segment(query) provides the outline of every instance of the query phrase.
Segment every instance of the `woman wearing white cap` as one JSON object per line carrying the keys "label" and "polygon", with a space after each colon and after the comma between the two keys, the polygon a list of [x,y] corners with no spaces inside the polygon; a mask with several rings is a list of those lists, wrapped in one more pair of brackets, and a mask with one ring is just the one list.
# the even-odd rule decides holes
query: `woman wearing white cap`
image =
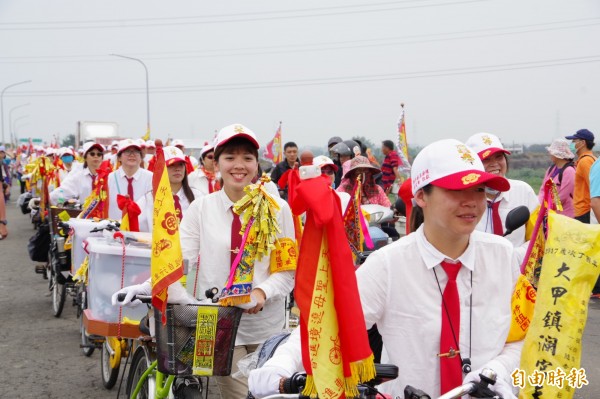
{"label": "woman wearing white cap", "polygon": [[546,147],[550,157],[552,164],[546,172],[538,196],[540,203],[542,203],[544,196],[544,187],[548,179],[552,179],[556,185],[559,197],[563,210],[557,212],[570,217],[574,217],[574,211],[573,194],[576,170],[573,160],[575,156],[571,151],[569,147],[569,142],[565,139],[560,138],[554,140],[549,147]]}
{"label": "woman wearing white cap", "polygon": [[[201,195],[198,191],[188,185],[188,178],[186,170],[186,162],[184,154],[177,147],[167,146],[163,148],[168,175],[176,211],[180,220],[195,198],[199,198]],[[152,232],[154,201],[153,192],[149,191],[142,197],[136,201],[142,212],[139,218],[139,230],[143,232]]]}
{"label": "woman wearing white cap", "polygon": [[[411,172],[415,205],[424,214],[424,221],[415,232],[373,253],[356,272],[359,292],[367,328],[376,323],[391,363],[399,367],[398,378],[378,387],[381,392],[402,396],[405,386],[409,384],[435,397],[467,381],[479,380],[478,374],[483,367],[492,369],[498,376],[496,384],[490,388],[507,399],[515,399],[510,374],[519,365],[522,342],[506,343],[510,324],[512,292],[519,273],[512,246],[505,239],[476,231],[476,225],[486,209],[485,187],[507,191],[510,183],[503,177],[485,172],[476,154],[459,141],[449,139],[435,142],[425,147],[415,158]],[[279,379],[302,369],[299,340],[297,336],[281,347],[264,366],[251,372],[249,379],[250,390],[257,398],[278,392]]]}
{"label": "woman wearing white cap", "polygon": [[[488,209],[477,226],[478,230],[503,236],[506,217],[509,211],[521,205],[526,205],[532,213],[539,204],[537,196],[529,184],[519,180],[508,179],[511,188],[506,192],[501,192],[488,188],[486,192]],[[476,152],[483,164],[486,172],[505,177],[508,169],[508,159],[509,151],[505,150],[498,137],[489,133],[479,133],[470,137],[465,144]],[[525,227],[521,227],[505,237],[515,245],[520,262],[524,256],[528,245],[525,239]]]}
{"label": "woman wearing white cap", "polygon": [[213,145],[208,144],[202,147],[200,154],[201,158],[201,165],[189,175],[190,186],[199,191],[203,195],[207,195],[220,189],[220,177],[215,170],[214,147]]}
{"label": "woman wearing white cap", "polygon": [[118,169],[109,174],[108,179],[108,191],[109,205],[108,214],[110,219],[119,220],[122,218],[122,210],[118,208],[117,199],[117,194],[128,195],[134,201],[138,199],[152,189],[152,173],[140,167],[142,156],[142,151],[138,144],[133,140],[130,139],[120,140],[117,155],[117,159],[122,164]]}
{"label": "woman wearing white cap", "polygon": [[84,160],[83,169],[76,170],[69,174],[61,183],[59,187],[50,192],[50,200],[51,204],[56,205],[61,201],[65,201],[71,199],[78,199],[82,204],[92,191],[95,184],[96,174],[96,170],[103,161],[103,149],[102,145],[94,142],[86,142],[83,146],[84,151],[83,156]]}
{"label": "woman wearing white cap", "polygon": [[[245,189],[258,173],[258,142],[254,133],[243,125],[235,124],[221,129],[216,138],[215,151],[216,170],[220,172],[223,180],[223,189],[196,199],[187,210],[180,226],[180,234],[183,256],[194,264],[199,258],[199,265],[188,277],[188,289],[193,291],[192,279],[197,281],[197,299],[204,299],[205,289],[213,287],[222,288],[229,277],[230,265],[235,263],[236,255],[241,249],[234,239],[241,240],[239,221],[236,227],[233,209],[234,204],[245,196]],[[271,272],[270,259],[270,249],[265,257],[254,261],[251,296],[251,302],[247,304],[238,329],[232,365],[232,374],[237,371],[237,361],[248,353],[254,352],[259,344],[282,329],[285,321],[285,299],[294,285],[294,271]],[[276,239],[294,242],[294,228],[290,208],[286,202],[278,198],[272,198],[280,208],[275,217],[280,230]],[[216,377],[223,398],[236,399],[247,397],[247,384],[245,379],[235,379],[231,377]],[[122,304],[128,303],[134,294],[149,294],[150,288],[148,283],[120,290],[128,294]],[[181,298],[182,287],[178,282],[169,287],[169,299]],[[188,295],[182,302],[195,300]],[[112,301],[116,304],[116,293]]]}

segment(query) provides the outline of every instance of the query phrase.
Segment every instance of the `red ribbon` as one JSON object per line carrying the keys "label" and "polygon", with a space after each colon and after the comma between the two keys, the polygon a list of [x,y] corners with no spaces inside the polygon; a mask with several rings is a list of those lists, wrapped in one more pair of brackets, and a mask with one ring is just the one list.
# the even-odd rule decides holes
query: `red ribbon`
{"label": "red ribbon", "polygon": [[128,216],[129,222],[129,231],[139,232],[139,222],[138,218],[141,213],[141,210],[137,203],[127,196],[125,196],[118,194],[117,197],[117,204],[120,210],[121,209],[123,213],[123,217]]}

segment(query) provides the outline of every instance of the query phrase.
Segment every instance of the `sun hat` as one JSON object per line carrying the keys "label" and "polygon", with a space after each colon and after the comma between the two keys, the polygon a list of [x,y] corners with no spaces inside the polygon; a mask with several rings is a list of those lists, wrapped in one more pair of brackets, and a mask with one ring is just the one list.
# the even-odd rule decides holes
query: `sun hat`
{"label": "sun hat", "polygon": [[141,151],[141,149],[139,145],[135,140],[129,139],[125,139],[118,142],[118,150],[117,154],[120,155],[121,153],[129,148],[134,147],[138,150]]}
{"label": "sun hat", "polygon": [[593,142],[595,138],[593,133],[587,129],[579,129],[574,135],[566,136],[565,138],[569,140],[579,139],[582,140],[591,141]]}
{"label": "sun hat", "polygon": [[104,147],[100,144],[93,141],[89,141],[85,143],[84,143],[82,148],[84,156],[85,155],[86,155],[88,151],[89,151],[93,148],[97,148],[98,149],[103,153],[105,152]]}
{"label": "sun hat", "polygon": [[343,178],[347,178],[352,171],[360,168],[367,169],[373,169],[372,173],[379,173],[381,170],[371,164],[368,158],[359,155],[350,160],[350,168],[344,173]]}
{"label": "sun hat", "polygon": [[498,152],[502,152],[508,155],[512,154],[509,151],[505,150],[499,138],[491,133],[478,133],[468,138],[465,144],[476,152],[480,159],[483,160],[487,159],[490,156]]}
{"label": "sun hat", "polygon": [[185,156],[182,151],[178,147],[172,146],[167,146],[163,148],[165,158],[165,162],[166,166],[170,166],[178,162],[186,162]]}
{"label": "sun hat", "polygon": [[565,139],[561,138],[557,138],[552,142],[550,146],[545,147],[549,154],[561,159],[574,159],[575,155],[572,152],[569,147],[569,142]]}
{"label": "sun hat", "polygon": [[339,168],[334,163],[329,157],[322,155],[313,158],[313,165],[320,166],[318,167],[322,168],[326,166],[330,166],[337,172]]}
{"label": "sun hat", "polygon": [[413,195],[420,189],[429,184],[451,190],[460,190],[482,184],[498,191],[507,191],[510,187],[508,180],[501,176],[485,172],[482,162],[474,151],[458,140],[452,139],[445,139],[434,142],[423,148],[415,158],[411,169],[412,189]]}
{"label": "sun hat", "polygon": [[215,140],[215,150],[220,146],[222,146],[232,139],[236,137],[242,137],[248,139],[258,149],[260,148],[256,136],[253,131],[252,131],[243,125],[239,124],[233,124],[223,128],[219,131]]}

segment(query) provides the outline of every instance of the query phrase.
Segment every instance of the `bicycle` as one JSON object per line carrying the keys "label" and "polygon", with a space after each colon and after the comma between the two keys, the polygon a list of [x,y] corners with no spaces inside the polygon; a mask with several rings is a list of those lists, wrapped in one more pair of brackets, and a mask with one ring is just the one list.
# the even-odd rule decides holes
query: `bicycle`
{"label": "bicycle", "polygon": [[[189,399],[201,398],[203,388],[202,377],[212,376],[225,376],[231,373],[232,355],[239,323],[243,310],[235,307],[225,307],[205,304],[183,305],[168,304],[165,314],[166,324],[161,324],[162,312],[149,306],[153,311],[155,335],[151,330],[151,318],[144,318],[140,324],[141,336],[136,340],[137,347],[133,353],[126,385],[127,397],[133,399],[162,399],[166,398]],[[205,353],[206,363],[194,365],[194,353]],[[196,326],[202,326],[202,334],[209,333],[209,340],[196,338]],[[134,296],[143,303],[150,304],[151,296]],[[118,298],[120,302],[124,300],[126,294],[120,294]],[[194,374],[194,370],[199,371],[200,377]],[[197,317],[203,317],[199,323]],[[144,325],[148,321],[148,326]]]}

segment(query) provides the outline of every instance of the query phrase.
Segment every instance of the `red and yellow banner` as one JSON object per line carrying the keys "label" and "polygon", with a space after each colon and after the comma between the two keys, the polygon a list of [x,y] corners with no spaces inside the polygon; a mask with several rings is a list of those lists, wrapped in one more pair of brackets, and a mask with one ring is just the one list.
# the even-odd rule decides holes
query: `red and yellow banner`
{"label": "red and yellow banner", "polygon": [[165,312],[168,294],[168,287],[183,276],[183,259],[179,234],[179,220],[176,212],[164,157],[162,146],[157,145],[156,159],[153,181],[154,200],[153,221],[151,267],[152,295],[152,305],[163,313],[163,324],[166,320]]}
{"label": "red and yellow banner", "polygon": [[281,131],[281,122],[273,139],[267,143],[266,148],[264,152],[263,157],[270,160],[275,164],[282,162],[283,158],[282,138]]}

